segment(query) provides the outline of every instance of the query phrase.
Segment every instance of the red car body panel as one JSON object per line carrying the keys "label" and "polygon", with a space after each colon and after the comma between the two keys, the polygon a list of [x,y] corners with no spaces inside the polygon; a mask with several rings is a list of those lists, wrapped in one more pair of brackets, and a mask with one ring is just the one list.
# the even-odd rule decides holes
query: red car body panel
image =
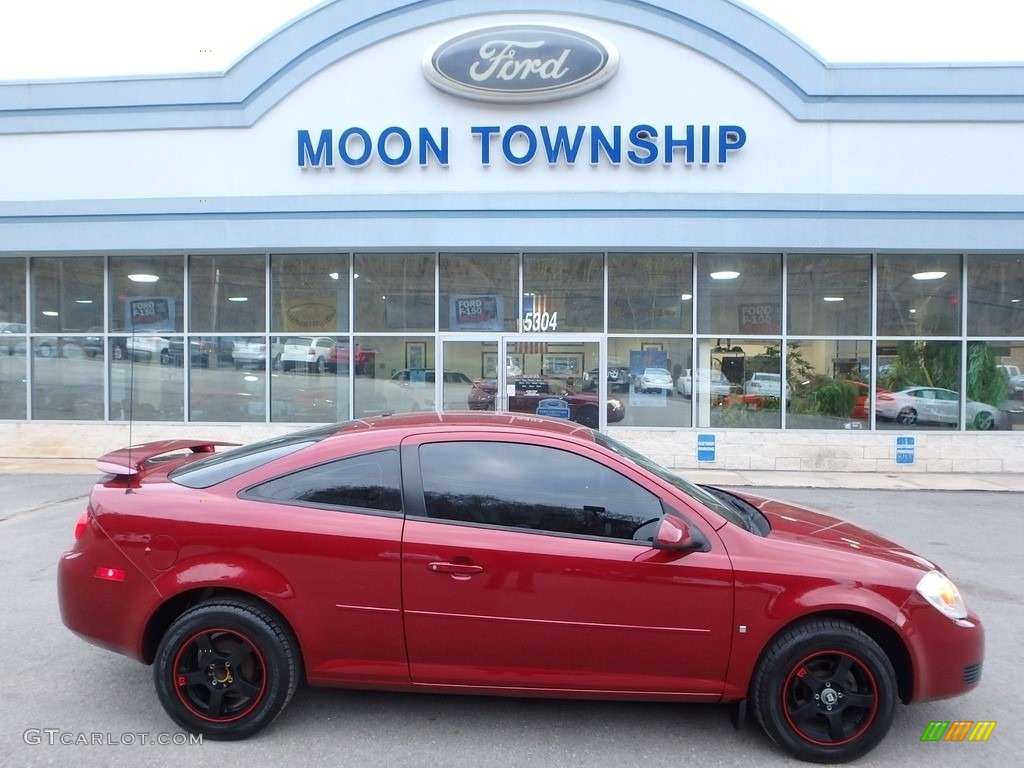
{"label": "red car body panel", "polygon": [[[746,698],[756,662],[774,636],[800,618],[824,615],[855,617],[877,624],[902,644],[910,661],[913,699],[953,696],[972,688],[963,670],[982,661],[984,633],[976,617],[952,621],[925,602],[914,588],[931,564],[879,536],[821,514],[779,502],[745,497],[766,515],[773,530],[763,538],[730,523],[675,486],[597,444],[591,431],[570,423],[532,417],[467,413],[405,415],[348,426],[338,434],[205,489],[187,488],[168,479],[169,471],[199,456],[153,461],[134,476],[105,477],[92,492],[86,531],[59,563],[59,597],[64,624],[93,643],[151,662],[158,627],[184,608],[183,597],[205,590],[254,597],[278,611],[296,635],[307,679],[315,684],[507,694],[726,701]],[[629,542],[455,523],[425,518],[417,492],[415,447],[434,440],[504,440],[571,450],[642,484],[690,523],[708,543],[707,551],[666,550]],[[251,485],[338,457],[383,449],[401,450],[406,513],[354,511],[250,500],[241,493]],[[123,580],[103,578],[104,569],[121,569]]]}

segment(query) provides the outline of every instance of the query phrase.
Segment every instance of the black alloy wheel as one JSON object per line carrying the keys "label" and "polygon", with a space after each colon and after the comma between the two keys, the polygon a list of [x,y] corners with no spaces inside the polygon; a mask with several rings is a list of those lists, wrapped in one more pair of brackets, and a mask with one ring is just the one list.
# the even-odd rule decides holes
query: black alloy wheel
{"label": "black alloy wheel", "polygon": [[220,601],[200,604],[187,611],[174,621],[161,642],[153,665],[157,693],[163,707],[174,721],[185,730],[215,739],[232,740],[247,738],[266,727],[279,715],[294,693],[300,677],[297,643],[281,621],[256,605],[238,601]]}
{"label": "black alloy wheel", "polygon": [[838,763],[852,760],[868,752],[880,742],[890,728],[898,696],[895,673],[888,657],[868,635],[848,623],[835,620],[820,620],[797,626],[786,631],[771,644],[759,663],[751,690],[754,713],[769,737],[797,759],[820,763]]}

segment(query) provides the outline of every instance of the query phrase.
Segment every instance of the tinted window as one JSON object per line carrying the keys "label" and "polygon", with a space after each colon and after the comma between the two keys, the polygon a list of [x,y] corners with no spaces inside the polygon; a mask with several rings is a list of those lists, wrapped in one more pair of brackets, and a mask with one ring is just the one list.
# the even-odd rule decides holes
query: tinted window
{"label": "tinted window", "polygon": [[331,424],[264,440],[207,457],[173,470],[168,476],[176,483],[193,488],[206,488],[311,445],[356,423],[351,422],[346,424]]}
{"label": "tinted window", "polygon": [[400,473],[398,455],[393,450],[353,457],[305,469],[250,488],[245,494],[249,498],[286,503],[296,502],[397,512],[401,510]]}
{"label": "tinted window", "polygon": [[630,540],[641,525],[663,515],[658,498],[623,476],[598,463],[566,451],[537,446],[490,442],[452,442],[425,445],[419,448],[427,515],[434,518],[560,533],[607,537]]}

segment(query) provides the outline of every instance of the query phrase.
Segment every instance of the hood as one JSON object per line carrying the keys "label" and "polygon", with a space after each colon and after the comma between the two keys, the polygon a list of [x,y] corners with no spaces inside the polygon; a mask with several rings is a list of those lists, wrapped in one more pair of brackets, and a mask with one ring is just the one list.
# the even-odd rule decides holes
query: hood
{"label": "hood", "polygon": [[770,537],[789,540],[803,544],[871,556],[891,562],[910,566],[923,571],[938,569],[933,563],[885,537],[854,524],[820,512],[785,502],[746,494],[738,494],[765,515],[771,527]]}

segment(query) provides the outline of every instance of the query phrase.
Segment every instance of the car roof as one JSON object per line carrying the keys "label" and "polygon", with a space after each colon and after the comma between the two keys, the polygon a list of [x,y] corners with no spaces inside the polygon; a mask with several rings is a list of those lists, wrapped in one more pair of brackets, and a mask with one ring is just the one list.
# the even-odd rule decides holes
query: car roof
{"label": "car roof", "polygon": [[437,432],[467,430],[478,430],[499,433],[531,432],[565,436],[570,435],[592,439],[592,433],[589,429],[570,421],[527,414],[468,411],[464,412],[419,412],[367,418],[352,422],[345,422],[338,425],[338,432],[325,439],[329,441],[346,437],[363,430],[385,431],[390,430],[422,431]]}

